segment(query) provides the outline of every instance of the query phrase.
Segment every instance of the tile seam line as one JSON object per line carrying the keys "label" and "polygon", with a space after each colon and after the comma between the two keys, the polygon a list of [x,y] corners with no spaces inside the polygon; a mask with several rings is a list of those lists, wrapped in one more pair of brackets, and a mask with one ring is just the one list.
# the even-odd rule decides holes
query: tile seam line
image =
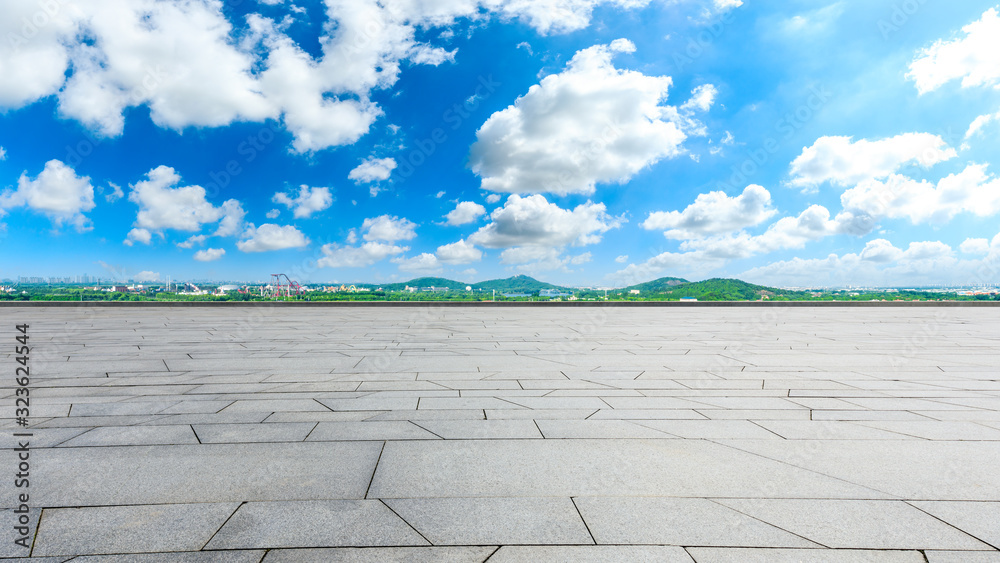
{"label": "tile seam line", "polygon": [[[1000,547],[996,546],[961,528],[956,525],[949,522],[913,504],[911,500],[902,500],[902,502],[923,513],[968,536],[996,550],[1000,550]],[[923,501],[926,502],[950,502],[948,501]],[[955,502],[964,502],[962,501],[952,501]]]}
{"label": "tile seam line", "polygon": [[394,514],[398,518],[402,521],[408,526],[424,540],[428,545],[424,547],[435,547],[436,545],[428,539],[425,535],[406,519],[404,518],[387,503],[383,499],[379,498],[380,499],[375,499],[379,502]]}
{"label": "tile seam line", "polygon": [[364,495],[361,499],[367,499],[377,471],[382,456],[386,447],[388,440],[384,440],[382,444],[379,454],[377,458],[375,466],[373,468],[372,475],[369,482]]}
{"label": "tile seam line", "polygon": [[201,547],[198,551],[204,550],[212,541],[216,536],[228,523],[235,515],[244,505],[248,504],[248,501],[242,501],[231,513],[219,527],[214,531],[212,535]]}
{"label": "tile seam line", "polygon": [[752,455],[804,471],[805,471],[857,487],[869,490],[878,493],[891,497],[885,500],[900,500],[897,496],[888,492],[868,486],[857,483],[812,469],[769,457],[765,455],[739,448],[734,445],[717,442],[717,439],[707,439],[705,441]]}
{"label": "tile seam line", "polygon": [[811,543],[818,545],[825,549],[834,549],[829,546],[823,544],[816,540],[814,540],[800,534],[791,531],[775,524],[749,514],[743,512],[735,508],[726,505],[712,498],[708,498],[709,501],[719,506],[727,509],[782,531]]}

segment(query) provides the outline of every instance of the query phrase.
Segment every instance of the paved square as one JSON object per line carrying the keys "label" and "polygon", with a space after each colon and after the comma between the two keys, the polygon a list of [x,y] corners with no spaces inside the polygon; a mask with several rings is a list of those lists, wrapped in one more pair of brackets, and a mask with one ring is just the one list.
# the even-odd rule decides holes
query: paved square
{"label": "paved square", "polygon": [[10,475],[17,471],[15,432],[30,432],[30,549],[13,544],[17,488],[9,477],[0,489],[4,540],[0,556],[83,562],[499,561],[838,562],[1000,561],[1000,307],[440,307],[432,306],[48,307],[2,306],[4,371],[14,373],[14,324],[31,325],[31,426],[19,429],[14,419],[14,377],[3,379],[3,445]]}

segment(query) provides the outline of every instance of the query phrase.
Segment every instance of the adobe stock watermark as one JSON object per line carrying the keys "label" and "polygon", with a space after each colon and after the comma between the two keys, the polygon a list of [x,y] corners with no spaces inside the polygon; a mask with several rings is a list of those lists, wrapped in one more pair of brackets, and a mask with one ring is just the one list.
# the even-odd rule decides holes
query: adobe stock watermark
{"label": "adobe stock watermark", "polygon": [[878,30],[882,36],[883,40],[889,40],[892,35],[899,32],[904,26],[908,24],[911,20],[929,0],[903,0],[892,5],[891,12],[888,17],[879,19],[877,23]]}
{"label": "adobe stock watermark", "polygon": [[725,29],[735,21],[734,10],[729,10],[720,18],[694,36],[689,38],[685,44],[683,51],[673,53],[672,60],[677,70],[682,71],[687,67],[691,65],[725,34]]}
{"label": "adobe stock watermark", "polygon": [[808,89],[808,94],[804,102],[793,110],[787,112],[774,123],[773,134],[766,137],[762,140],[758,147],[747,152],[747,157],[741,164],[732,166],[730,170],[731,176],[725,181],[720,181],[716,188],[724,191],[742,188],[746,186],[749,179],[759,172],[779,151],[785,143],[789,141],[828,104],[834,95],[821,85],[810,85]]}
{"label": "adobe stock watermark", "polygon": [[399,176],[406,178],[410,176],[436,152],[439,146],[447,142],[449,138],[449,131],[457,131],[481,107],[482,102],[490,98],[503,83],[495,80],[492,75],[478,76],[478,82],[473,94],[462,103],[456,103],[442,113],[441,120],[442,124],[431,131],[429,136],[415,141],[413,146],[417,147],[400,158],[396,172]]}
{"label": "adobe stock watermark", "polygon": [[37,0],[38,10],[29,17],[21,17],[19,33],[9,32],[7,38],[8,44],[15,53],[19,52],[22,47],[30,43],[42,30],[53,22],[66,8],[67,0]]}
{"label": "adobe stock watermark", "polygon": [[229,160],[220,168],[209,172],[210,182],[204,186],[209,197],[217,196],[245,171],[245,166],[255,161],[275,140],[282,131],[275,122],[259,128],[257,132],[246,137],[237,144],[235,149],[240,158],[233,158]]}
{"label": "adobe stock watermark", "polygon": [[[152,66],[147,65],[143,76],[138,85],[131,89],[128,93],[127,101],[122,107],[125,108],[138,106],[146,102],[159,88],[169,76],[167,72],[162,65]],[[102,138],[85,129],[83,134],[83,138],[74,145],[66,145],[64,163],[74,169],[95,151],[102,144]]]}

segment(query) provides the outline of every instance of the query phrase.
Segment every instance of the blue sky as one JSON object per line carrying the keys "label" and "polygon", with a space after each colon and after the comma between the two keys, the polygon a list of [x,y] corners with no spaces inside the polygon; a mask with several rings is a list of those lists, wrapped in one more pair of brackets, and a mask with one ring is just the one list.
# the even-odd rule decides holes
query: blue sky
{"label": "blue sky", "polygon": [[921,1],[557,0],[305,1],[0,0],[0,278],[84,274],[145,279],[264,279],[278,271],[307,282],[399,281],[430,274],[469,282],[521,273],[569,285],[621,286],[665,276],[732,277],[779,286],[974,284],[1000,282],[1000,152],[1000,9],[995,0],[952,3]]}

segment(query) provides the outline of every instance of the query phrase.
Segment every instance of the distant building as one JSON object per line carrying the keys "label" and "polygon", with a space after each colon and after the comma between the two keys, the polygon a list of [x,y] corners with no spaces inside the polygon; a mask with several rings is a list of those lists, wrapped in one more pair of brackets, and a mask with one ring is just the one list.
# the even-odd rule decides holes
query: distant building
{"label": "distant building", "polygon": [[642,292],[641,291],[637,289],[633,289],[628,292],[632,295],[638,295]]}
{"label": "distant building", "polygon": [[698,300],[697,298],[689,297],[684,297],[680,298],[681,303],[682,302],[697,302]]}

